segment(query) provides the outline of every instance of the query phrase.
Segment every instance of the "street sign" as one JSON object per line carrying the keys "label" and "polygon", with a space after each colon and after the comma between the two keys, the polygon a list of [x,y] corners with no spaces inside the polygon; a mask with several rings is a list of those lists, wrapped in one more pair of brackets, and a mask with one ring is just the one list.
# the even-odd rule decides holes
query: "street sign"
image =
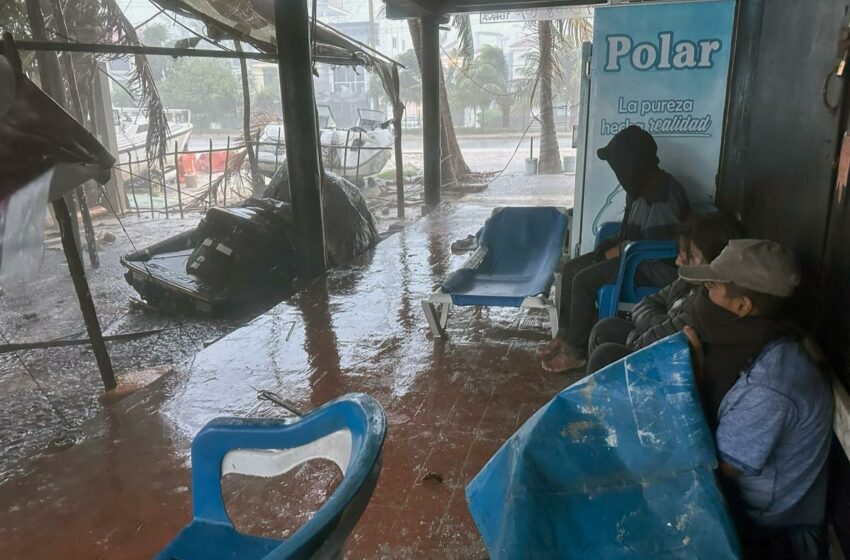
{"label": "street sign", "polygon": [[536,8],[521,10],[501,11],[481,12],[479,15],[479,24],[488,24],[545,20],[567,19],[577,17],[589,17],[589,10],[586,8],[568,7],[551,7],[547,8]]}

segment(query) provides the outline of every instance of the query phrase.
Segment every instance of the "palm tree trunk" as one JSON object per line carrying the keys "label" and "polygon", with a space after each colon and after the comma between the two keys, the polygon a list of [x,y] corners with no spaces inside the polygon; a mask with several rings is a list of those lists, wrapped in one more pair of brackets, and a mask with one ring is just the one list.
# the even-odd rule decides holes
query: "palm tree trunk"
{"label": "palm tree trunk", "polygon": [[[253,138],[250,125],[251,113],[250,93],[246,59],[241,58],[240,63],[241,81],[243,101],[243,134],[246,152],[248,157],[251,176],[252,193],[255,198],[261,196],[264,186],[259,178],[258,164],[256,151],[252,145]],[[234,47],[237,52],[243,52],[241,40],[234,40]]]}
{"label": "palm tree trunk", "polygon": [[[455,182],[457,177],[461,177],[470,173],[470,169],[464,159],[457,140],[451,115],[442,65],[440,71],[440,97],[441,119],[441,151],[442,155],[441,174],[441,184],[447,184]],[[411,18],[408,22],[410,34],[417,59],[421,68],[421,31],[419,19]]]}
{"label": "palm tree trunk", "polygon": [[554,119],[552,87],[554,58],[553,53],[552,21],[539,21],[538,26],[539,54],[539,104],[541,125],[540,142],[540,155],[538,172],[542,174],[552,174],[562,172],[562,167]]}

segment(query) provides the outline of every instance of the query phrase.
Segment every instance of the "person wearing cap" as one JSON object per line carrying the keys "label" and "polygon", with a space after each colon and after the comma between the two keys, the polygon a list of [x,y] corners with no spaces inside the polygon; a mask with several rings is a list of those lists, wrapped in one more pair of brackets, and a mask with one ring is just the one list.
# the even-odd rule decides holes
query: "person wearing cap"
{"label": "person wearing cap", "polygon": [[[617,133],[606,146],[597,151],[598,157],[608,163],[626,194],[626,205],[622,224],[618,235],[601,243],[594,252],[572,259],[565,264],[562,275],[559,336],[539,349],[538,354],[546,371],[561,372],[573,370],[584,366],[589,334],[596,320],[596,294],[601,286],[616,282],[621,245],[627,241],[644,240],[671,240],[675,238],[678,225],[690,215],[690,207],[684,189],[676,179],[658,166],[657,147],[652,135],[634,124]],[[672,262],[654,261],[643,263],[638,267],[636,280],[639,285],[665,287],[676,279],[676,267]]]}
{"label": "person wearing cap", "polygon": [[685,329],[692,344],[698,386],[709,423],[715,431],[722,484],[737,522],[747,557],[810,559],[826,558],[825,510],[827,467],[833,412],[833,399],[824,361],[812,339],[784,317],[784,305],[800,282],[800,274],[793,260],[779,244],[769,240],[733,239],[710,265],[680,266],[679,273],[684,280],[705,285],[695,307],[695,325]]}
{"label": "person wearing cap", "polygon": [[[644,298],[633,308],[629,319],[616,316],[606,318],[596,324],[591,331],[588,347],[587,373],[593,373],[624,357],[661,339],[681,331],[684,326],[693,324],[694,303],[701,287],[679,278],[657,293]],[[680,225],[678,235],[679,254],[676,260],[676,266],[706,264],[716,258],[731,239],[742,237],[742,229],[738,221],[722,212],[715,212],[693,215]]]}

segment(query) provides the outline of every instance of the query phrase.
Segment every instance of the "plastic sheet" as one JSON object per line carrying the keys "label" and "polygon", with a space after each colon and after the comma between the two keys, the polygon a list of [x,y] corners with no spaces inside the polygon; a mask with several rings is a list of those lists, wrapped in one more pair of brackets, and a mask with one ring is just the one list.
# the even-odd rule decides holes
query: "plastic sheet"
{"label": "plastic sheet", "polygon": [[714,443],[700,406],[693,379],[688,347],[684,335],[677,333],[571,385],[538,411],[503,446],[466,488],[470,511],[493,558],[578,558],[633,559],[700,558],[723,559],[740,557],[738,541],[713,474],[716,463]]}
{"label": "plastic sheet", "polygon": [[45,218],[49,192],[54,170],[51,169],[0,202],[0,279],[5,283],[14,284],[28,280],[35,276],[43,262]]}

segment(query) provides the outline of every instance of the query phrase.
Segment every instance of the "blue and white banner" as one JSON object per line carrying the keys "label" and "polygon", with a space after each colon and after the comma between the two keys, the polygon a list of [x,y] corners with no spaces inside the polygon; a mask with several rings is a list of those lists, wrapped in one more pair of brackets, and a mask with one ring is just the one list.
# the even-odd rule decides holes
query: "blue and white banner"
{"label": "blue and white banner", "polygon": [[590,85],[590,102],[587,129],[588,138],[583,187],[577,183],[576,206],[582,209],[581,220],[575,220],[574,239],[581,239],[581,253],[592,250],[596,233],[603,222],[621,220],[626,198],[607,162],[597,159],[596,150],[608,143],[613,135],[627,126],[635,124],[650,132],[656,139],[661,167],[677,178],[686,188],[692,205],[713,203],[721,142],[734,17],[734,0],[624,5],[602,7],[595,9]]}

